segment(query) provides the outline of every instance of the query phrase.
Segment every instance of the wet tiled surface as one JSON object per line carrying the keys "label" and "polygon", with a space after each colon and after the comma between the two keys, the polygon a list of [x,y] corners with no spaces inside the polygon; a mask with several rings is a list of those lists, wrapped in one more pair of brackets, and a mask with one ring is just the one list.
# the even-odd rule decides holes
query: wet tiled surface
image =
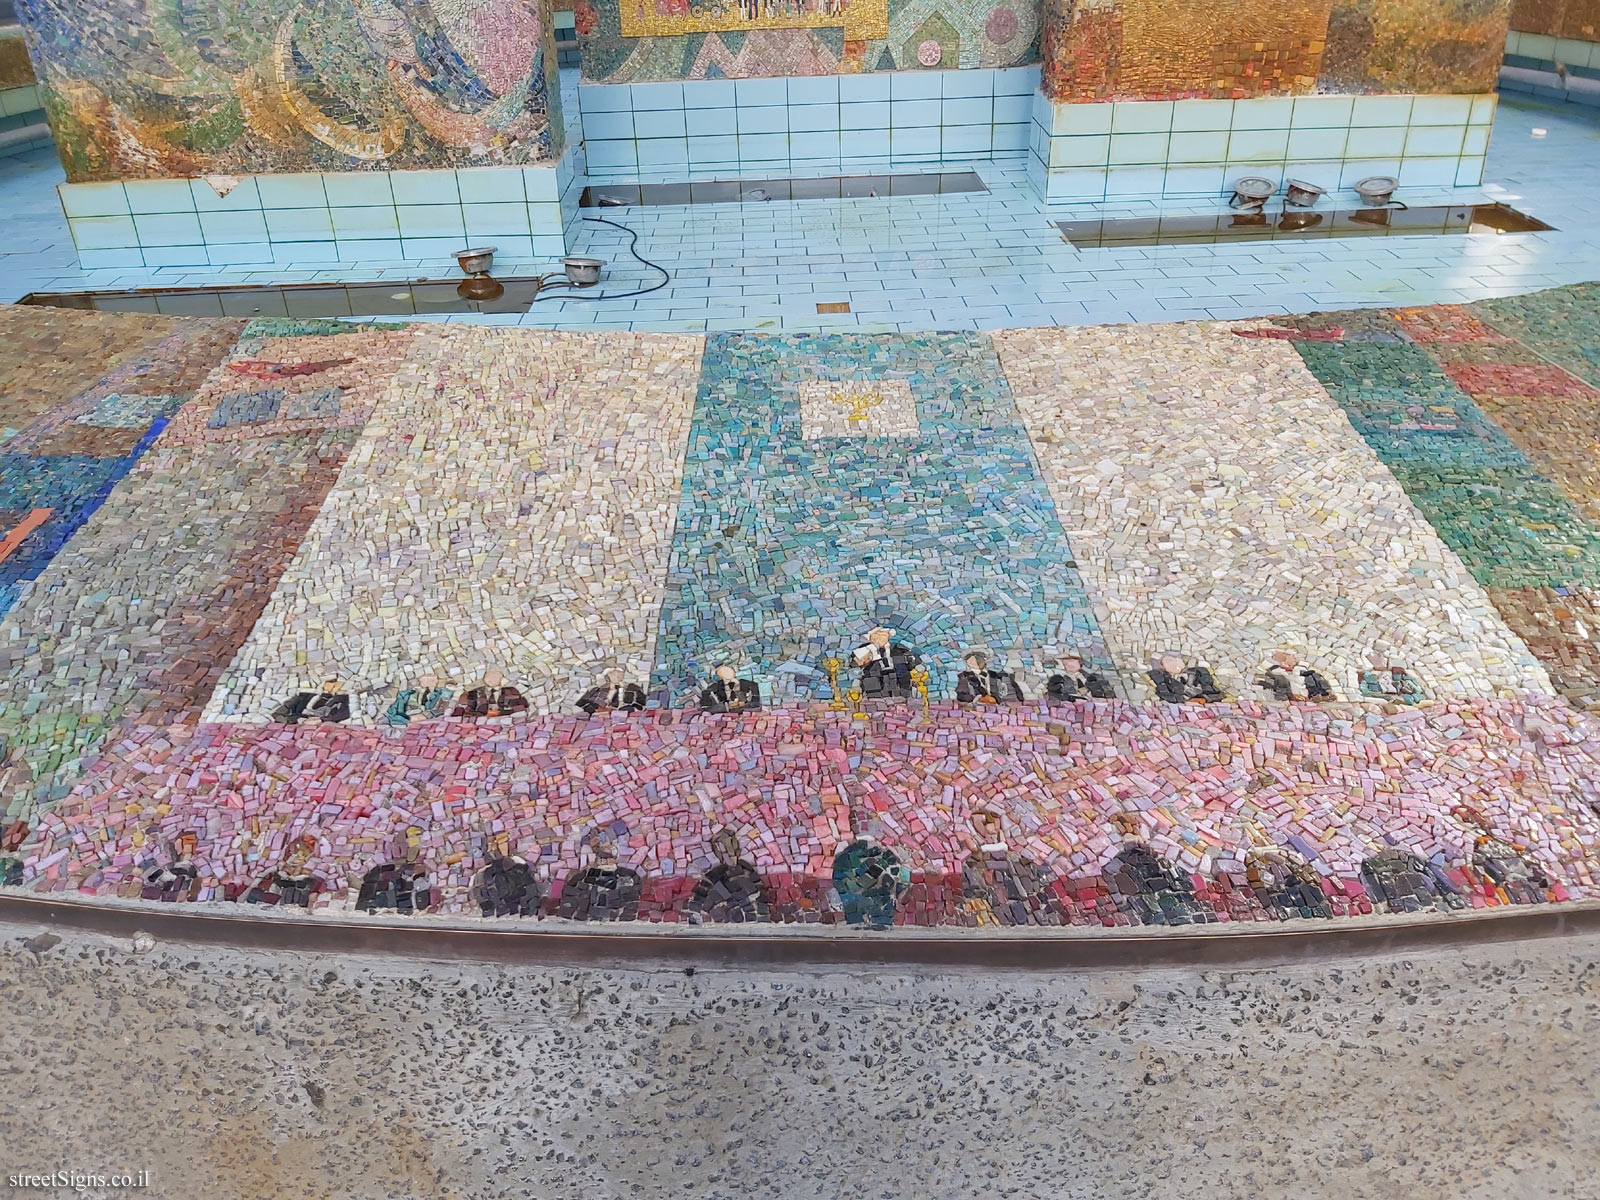
{"label": "wet tiled surface", "polygon": [[[1590,475],[1569,444],[1594,420],[1600,296],[1592,285],[1477,306],[1347,312],[1231,323],[939,334],[716,336],[153,319],[10,309],[13,377],[47,343],[86,351],[37,373],[2,481],[34,490],[8,512],[7,554],[38,564],[1,625],[0,719],[11,848],[6,872],[43,891],[418,917],[429,912],[569,920],[861,926],[1178,926],[1551,902],[1595,895],[1600,783]],[[141,453],[65,539],[30,514],[78,502],[76,429],[140,440]]]}
{"label": "wet tiled surface", "polygon": [[[1556,227],[1554,232],[1489,238],[1353,239],[1294,243],[1073,249],[1052,221],[1226,213],[1222,202],[1043,205],[1020,158],[940,164],[942,171],[973,166],[991,189],[989,194],[627,209],[618,218],[639,233],[639,252],[672,272],[672,283],[648,295],[608,301],[558,299],[537,303],[529,314],[472,319],[551,328],[668,331],[957,330],[1240,317],[1352,307],[1456,303],[1593,279],[1600,265],[1600,124],[1507,98],[1498,109],[1483,189],[1407,190],[1403,198],[1413,205],[1503,201]],[[0,250],[0,300],[37,290],[68,291],[90,288],[460,277],[453,259],[343,263],[312,261],[282,267],[79,270],[53,188],[62,176],[51,155],[0,165],[0,193],[8,218],[8,241]],[[618,291],[654,285],[661,276],[631,261],[627,235],[606,226],[583,224],[577,252],[607,259],[607,283]],[[549,269],[549,264],[517,264],[500,256],[497,269],[509,275]],[[639,182],[591,172],[589,183]],[[817,304],[849,303],[849,312],[818,312]],[[683,182],[683,174],[644,177],[644,182]]]}

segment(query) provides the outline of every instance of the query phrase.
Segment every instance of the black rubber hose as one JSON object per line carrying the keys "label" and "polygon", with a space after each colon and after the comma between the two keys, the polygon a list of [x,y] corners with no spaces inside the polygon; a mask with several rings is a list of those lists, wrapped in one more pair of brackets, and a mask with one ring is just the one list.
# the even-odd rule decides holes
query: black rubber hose
{"label": "black rubber hose", "polygon": [[[579,286],[565,280],[544,285],[531,303],[554,298],[585,301],[596,301],[634,297],[649,294],[666,286],[671,280],[671,275],[666,269],[638,254],[636,247],[638,236],[637,232],[619,223],[598,217],[583,217],[587,221],[609,225],[631,235],[629,251],[638,262],[661,273],[663,277],[661,281],[651,287],[620,293],[582,294],[576,290]],[[545,294],[554,288],[575,289],[558,296]]]}

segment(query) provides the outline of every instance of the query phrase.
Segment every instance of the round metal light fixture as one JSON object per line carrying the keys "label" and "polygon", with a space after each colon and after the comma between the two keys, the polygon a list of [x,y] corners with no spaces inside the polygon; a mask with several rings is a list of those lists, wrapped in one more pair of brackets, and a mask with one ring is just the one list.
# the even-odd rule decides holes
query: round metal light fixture
{"label": "round metal light fixture", "polygon": [[1365,204],[1372,206],[1382,206],[1388,203],[1398,185],[1398,181],[1395,177],[1383,176],[1374,176],[1359,180],[1352,186]]}
{"label": "round metal light fixture", "polygon": [[503,285],[489,276],[496,247],[477,247],[456,252],[454,256],[462,270],[469,276],[457,286],[457,295],[468,300],[485,301],[497,299],[505,293]]}
{"label": "round metal light fixture", "polygon": [[1242,177],[1233,184],[1233,195],[1229,202],[1230,207],[1236,209],[1259,209],[1277,189],[1277,185],[1272,181],[1261,177]]}
{"label": "round metal light fixture", "polygon": [[1290,179],[1286,184],[1285,204],[1293,207],[1310,208],[1326,193],[1324,188],[1303,181]]}
{"label": "round metal light fixture", "polygon": [[596,258],[570,256],[563,259],[562,263],[568,282],[576,287],[587,287],[596,285],[599,281],[604,260]]}

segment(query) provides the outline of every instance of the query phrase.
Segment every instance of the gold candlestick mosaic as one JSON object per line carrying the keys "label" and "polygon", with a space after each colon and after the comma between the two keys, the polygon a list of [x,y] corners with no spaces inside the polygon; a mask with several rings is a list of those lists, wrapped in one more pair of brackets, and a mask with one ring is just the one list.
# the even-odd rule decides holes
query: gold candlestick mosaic
{"label": "gold candlestick mosaic", "polygon": [[847,706],[839,688],[838,676],[843,664],[842,660],[836,656],[828,656],[822,660],[822,666],[829,682],[831,695],[829,706],[830,711],[845,711]]}

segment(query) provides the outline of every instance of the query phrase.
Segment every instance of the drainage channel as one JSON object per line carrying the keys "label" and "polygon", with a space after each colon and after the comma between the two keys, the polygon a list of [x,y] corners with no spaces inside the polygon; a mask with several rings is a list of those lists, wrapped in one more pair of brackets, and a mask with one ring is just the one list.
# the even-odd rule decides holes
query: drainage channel
{"label": "drainage channel", "polygon": [[1065,239],[1078,249],[1314,238],[1439,235],[1484,236],[1545,231],[1555,228],[1501,203],[1475,206],[1371,207],[1324,211],[1288,209],[1281,212],[1231,212],[1224,214],[1189,214],[1158,217],[1056,222]]}
{"label": "drainage channel", "polygon": [[975,170],[963,171],[829,177],[722,180],[651,184],[598,184],[585,187],[580,196],[580,207],[671,206],[722,203],[763,203],[777,201],[903,197],[985,192],[989,190]]}
{"label": "drainage channel", "polygon": [[141,312],[175,316],[323,318],[405,316],[434,313],[527,313],[541,289],[535,276],[499,278],[506,290],[494,300],[469,300],[458,295],[458,281],[398,281],[338,284],[318,283],[50,293],[36,292],[22,297],[20,304],[115,312]]}

